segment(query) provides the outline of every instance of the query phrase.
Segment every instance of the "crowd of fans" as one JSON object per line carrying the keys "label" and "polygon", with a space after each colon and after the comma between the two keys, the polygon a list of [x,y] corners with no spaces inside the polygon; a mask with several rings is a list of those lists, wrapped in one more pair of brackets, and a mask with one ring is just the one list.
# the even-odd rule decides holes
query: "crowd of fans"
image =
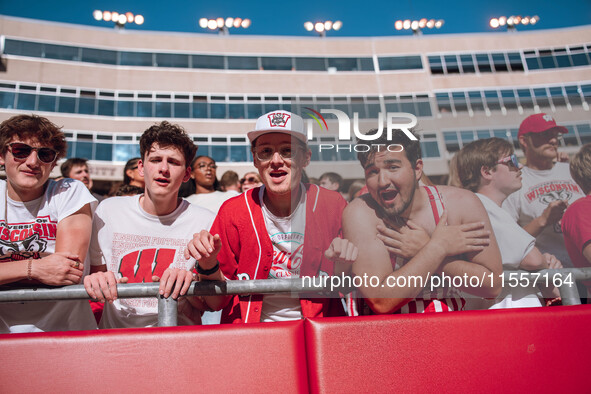
{"label": "crowd of fans", "polygon": [[[0,217],[0,284],[4,288],[82,284],[96,302],[62,301],[0,304],[0,333],[23,332],[153,326],[157,324],[157,299],[118,299],[117,283],[159,282],[161,296],[179,298],[179,324],[205,324],[285,321],[310,317],[552,306],[561,303],[558,289],[542,283],[508,287],[501,279],[503,270],[539,271],[544,268],[591,267],[591,144],[584,145],[572,159],[558,152],[560,136],[568,131],[547,114],[534,114],[523,120],[517,136],[526,161],[521,165],[510,142],[499,138],[480,139],[464,146],[451,160],[448,185],[433,185],[424,173],[420,145],[402,133],[376,140],[369,151],[357,154],[366,177],[346,182],[340,174],[330,171],[313,180],[304,173],[312,158],[302,117],[285,111],[273,111],[260,117],[248,133],[255,171],[245,173],[241,179],[235,171],[226,171],[219,180],[214,158],[196,155],[197,148],[182,127],[165,121],[149,127],[140,138],[140,157],[127,161],[120,181],[105,198],[91,193],[92,181],[86,159],[70,158],[62,163],[60,179],[50,179],[50,173],[67,151],[64,133],[46,118],[34,115],[18,115],[0,124],[0,161],[7,178],[0,181],[0,204],[5,205]],[[323,275],[373,279],[361,283],[352,293],[328,298],[277,294],[238,296],[185,296],[192,282],[315,277]],[[433,280],[447,278],[488,278],[476,284],[470,281],[430,287]],[[405,149],[394,153],[379,147],[397,143]],[[578,290],[585,301],[589,283],[583,283]]]}

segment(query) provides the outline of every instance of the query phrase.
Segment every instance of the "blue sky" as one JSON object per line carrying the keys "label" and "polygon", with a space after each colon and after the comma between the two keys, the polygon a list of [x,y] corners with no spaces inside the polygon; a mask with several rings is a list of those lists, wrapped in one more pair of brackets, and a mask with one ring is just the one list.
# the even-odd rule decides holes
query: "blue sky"
{"label": "blue sky", "polygon": [[99,1],[87,0],[55,0],[41,2],[37,0],[0,0],[0,14],[95,26],[112,27],[111,23],[94,21],[92,11],[96,9],[124,12],[129,11],[145,16],[145,22],[141,27],[133,26],[127,29],[191,32],[205,32],[197,23],[200,17],[239,17],[252,19],[252,26],[246,30],[232,30],[230,34],[312,36],[303,27],[303,22],[319,20],[342,20],[343,28],[338,32],[329,32],[329,36],[378,36],[411,35],[408,31],[397,32],[393,27],[396,19],[417,19],[424,18],[445,19],[445,24],[440,30],[426,31],[425,34],[443,33],[480,32],[493,31],[488,25],[489,18],[502,15],[537,15],[541,18],[536,26],[521,26],[518,30],[546,29],[591,24],[591,0],[542,1],[524,0],[497,0],[493,1],[463,0],[452,1],[430,0],[400,0],[378,1],[342,0],[337,2],[322,0],[308,2],[230,0],[207,1],[197,0],[118,0]]}

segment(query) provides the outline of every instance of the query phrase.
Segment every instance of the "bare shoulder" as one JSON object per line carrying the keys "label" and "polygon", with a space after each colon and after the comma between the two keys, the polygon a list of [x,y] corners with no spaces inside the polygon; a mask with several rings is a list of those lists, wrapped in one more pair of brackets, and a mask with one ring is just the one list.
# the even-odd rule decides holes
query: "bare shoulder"
{"label": "bare shoulder", "polygon": [[376,211],[371,205],[370,198],[356,198],[345,207],[343,214],[343,230],[347,233],[353,232],[357,233],[362,231],[365,232],[369,229],[373,229],[372,234],[375,234],[377,224],[382,223],[382,220],[378,217],[378,213]]}
{"label": "bare shoulder", "polygon": [[448,220],[449,224],[457,224],[478,221],[488,221],[488,216],[480,200],[476,195],[476,194],[468,190],[451,186],[438,186],[437,188],[442,196],[444,204],[448,213]]}

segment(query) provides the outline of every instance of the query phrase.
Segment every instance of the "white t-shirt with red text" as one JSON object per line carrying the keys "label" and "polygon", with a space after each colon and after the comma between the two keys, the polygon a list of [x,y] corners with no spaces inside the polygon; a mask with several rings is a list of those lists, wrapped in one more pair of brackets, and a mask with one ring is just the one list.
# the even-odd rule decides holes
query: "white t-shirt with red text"
{"label": "white t-shirt with red text", "polygon": [[[568,200],[569,205],[585,195],[571,177],[568,163],[554,163],[553,169],[547,170],[535,170],[528,167],[522,167],[522,188],[508,196],[502,206],[513,218],[522,227],[541,215],[551,202],[559,200]],[[573,266],[567,253],[561,228],[561,221],[555,224],[547,226],[536,238],[536,245],[541,252],[553,254],[568,268]]]}
{"label": "white t-shirt with red text", "polygon": [[[71,179],[63,179],[58,181],[49,180],[44,194],[37,199],[25,202],[13,200],[7,197],[7,182],[0,179],[0,263],[13,260],[37,259],[55,253],[55,249],[58,224],[65,218],[75,213],[89,203],[92,211],[96,208],[97,202],[82,182]],[[75,301],[0,303],[0,333],[79,330],[96,329],[96,322],[87,300]],[[89,264],[85,263],[84,268],[85,275],[89,272]]]}
{"label": "white t-shirt with red text", "polygon": [[[303,253],[306,213],[306,190],[301,184],[301,197],[296,208],[289,217],[278,217],[269,210],[264,203],[264,197],[265,186],[261,187],[259,196],[262,203],[262,211],[267,231],[273,246],[273,260],[268,279],[276,279],[299,278]],[[299,295],[281,294],[264,295],[261,317],[261,322],[297,320],[302,319],[302,313]]]}
{"label": "white t-shirt with red text", "polygon": [[[192,270],[195,263],[194,259],[184,259],[184,252],[194,233],[198,233],[202,230],[209,230],[214,218],[213,212],[183,200],[171,214],[160,216],[152,215],[144,211],[140,205],[140,195],[135,196],[112,197],[101,202],[95,214],[93,222],[93,233],[89,252],[92,265],[106,265],[108,271],[114,272],[116,278],[127,277],[129,283],[150,283],[153,275],[161,277],[164,271],[170,267],[188,270]],[[156,326],[158,319],[158,301],[156,297],[137,298],[117,299],[111,304],[106,302],[99,328],[142,327]],[[195,324],[183,316],[178,315],[179,324]]]}

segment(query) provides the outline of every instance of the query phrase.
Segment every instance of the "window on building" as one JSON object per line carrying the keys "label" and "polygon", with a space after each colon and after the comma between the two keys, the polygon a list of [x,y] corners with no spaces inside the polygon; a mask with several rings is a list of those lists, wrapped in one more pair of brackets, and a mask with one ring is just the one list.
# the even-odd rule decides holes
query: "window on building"
{"label": "window on building", "polygon": [[327,67],[326,62],[326,58],[320,57],[296,57],[295,60],[296,70],[301,71],[326,71]]}
{"label": "window on building", "polygon": [[79,61],[80,59],[79,52],[81,48],[69,46],[48,44],[44,44],[44,52],[45,58],[74,61]]}
{"label": "window on building", "polygon": [[476,70],[474,62],[474,60],[471,54],[463,54],[461,55],[460,56],[460,60],[462,68],[462,72],[465,73],[474,73]]}
{"label": "window on building", "polygon": [[98,49],[86,48],[82,48],[82,53],[81,60],[84,62],[103,64],[108,64],[113,65],[117,64],[117,52],[115,51]]}
{"label": "window on building", "polygon": [[71,97],[59,96],[58,99],[58,112],[67,113],[76,113],[76,99],[75,97]]}
{"label": "window on building", "polygon": [[156,65],[159,67],[167,67],[188,68],[189,66],[189,55],[181,54],[160,53],[156,53]]}
{"label": "window on building", "polygon": [[227,59],[228,65],[228,69],[249,70],[259,70],[259,66],[258,57],[236,56],[228,56]]}
{"label": "window on building", "polygon": [[568,101],[571,105],[582,105],[582,101],[579,87],[575,85],[570,85],[572,86],[565,86],[565,90]]}
{"label": "window on building", "polygon": [[[434,55],[432,56],[428,56],[428,59],[432,75],[433,74],[444,74],[444,70],[441,58],[439,55]],[[381,69],[381,64],[380,67]]]}
{"label": "window on building", "polygon": [[498,92],[495,90],[485,90],[484,93],[486,104],[489,110],[494,111],[500,110],[500,103],[498,95]]}
{"label": "window on building", "polygon": [[539,58],[541,65],[543,69],[547,69],[556,68],[556,64],[551,50],[540,50],[539,53]]}
{"label": "window on building", "polygon": [[420,56],[396,56],[392,57],[379,57],[378,62],[380,70],[384,71],[391,70],[401,70],[422,69],[422,62]]}
{"label": "window on building", "polygon": [[16,108],[22,110],[29,110],[34,111],[35,109],[37,95],[35,94],[29,94],[20,92],[17,97],[17,104]]}
{"label": "window on building", "polygon": [[40,111],[51,112],[55,112],[56,110],[56,96],[43,95],[39,95],[38,98],[38,103],[37,110]]}
{"label": "window on building", "polygon": [[480,91],[468,91],[468,96],[470,104],[471,109],[475,112],[480,112],[485,110],[483,101],[482,96]]}
{"label": "window on building", "polygon": [[114,116],[115,114],[115,101],[113,100],[102,100],[102,99],[98,101],[98,115],[107,116]]}
{"label": "window on building", "polygon": [[153,107],[153,102],[151,101],[137,101],[136,104],[136,116],[139,117],[152,117],[154,116]]}
{"label": "window on building", "polygon": [[479,72],[483,73],[486,72],[492,72],[492,68],[488,54],[476,54],[476,59],[478,67]]}
{"label": "window on building", "polygon": [[512,71],[523,71],[524,67],[520,53],[516,52],[511,52],[507,54],[510,66]]}
{"label": "window on building", "polygon": [[545,88],[535,88],[534,91],[533,89],[534,93],[535,100],[537,104],[540,108],[546,108],[550,107],[550,101],[548,95],[548,94]]}
{"label": "window on building", "polygon": [[189,118],[191,117],[191,113],[190,103],[186,102],[176,102],[174,103],[173,104],[173,112],[174,110],[173,116],[176,118]]}
{"label": "window on building", "polygon": [[459,151],[461,147],[460,146],[459,140],[456,132],[454,131],[445,131],[443,133],[445,145],[448,152],[454,152]]}
{"label": "window on building", "polygon": [[504,72],[508,71],[509,68],[506,61],[504,53],[493,53],[492,56],[494,67],[496,72]]}
{"label": "window on building", "polygon": [[78,113],[81,114],[94,115],[96,112],[96,101],[98,101],[94,98],[86,97],[80,97],[78,101]]}
{"label": "window on building", "polygon": [[191,59],[193,68],[212,69],[225,69],[224,61],[224,56],[208,55],[193,55]]}
{"label": "window on building", "polygon": [[501,90],[501,96],[503,101],[503,105],[506,109],[511,110],[517,109],[517,99],[513,90],[503,89],[505,90]]}
{"label": "window on building", "polygon": [[333,67],[337,69],[337,71],[358,71],[357,58],[328,58],[328,67]]}
{"label": "window on building", "polygon": [[451,101],[450,100],[448,93],[442,92],[440,93],[436,93],[436,99],[439,113],[452,113]]}
{"label": "window on building", "polygon": [[130,117],[134,116],[134,101],[121,100],[117,102],[117,116],[123,116]]}
{"label": "window on building", "polygon": [[528,89],[518,89],[517,91],[520,105],[525,109],[533,109],[534,105],[530,90]]}
{"label": "window on building", "polygon": [[591,143],[591,125],[587,124],[581,124],[577,126],[577,130],[580,138],[581,144],[584,144]]}
{"label": "window on building", "polygon": [[261,57],[261,63],[263,70],[292,70],[293,68],[292,57]]}
{"label": "window on building", "polygon": [[128,52],[124,51],[121,53],[121,57],[120,64],[123,65],[136,66],[140,66],[153,67],[153,53],[132,52]]}
{"label": "window on building", "polygon": [[154,104],[154,108],[155,116],[157,117],[164,118],[168,118],[172,117],[172,102],[162,101],[156,101]]}

